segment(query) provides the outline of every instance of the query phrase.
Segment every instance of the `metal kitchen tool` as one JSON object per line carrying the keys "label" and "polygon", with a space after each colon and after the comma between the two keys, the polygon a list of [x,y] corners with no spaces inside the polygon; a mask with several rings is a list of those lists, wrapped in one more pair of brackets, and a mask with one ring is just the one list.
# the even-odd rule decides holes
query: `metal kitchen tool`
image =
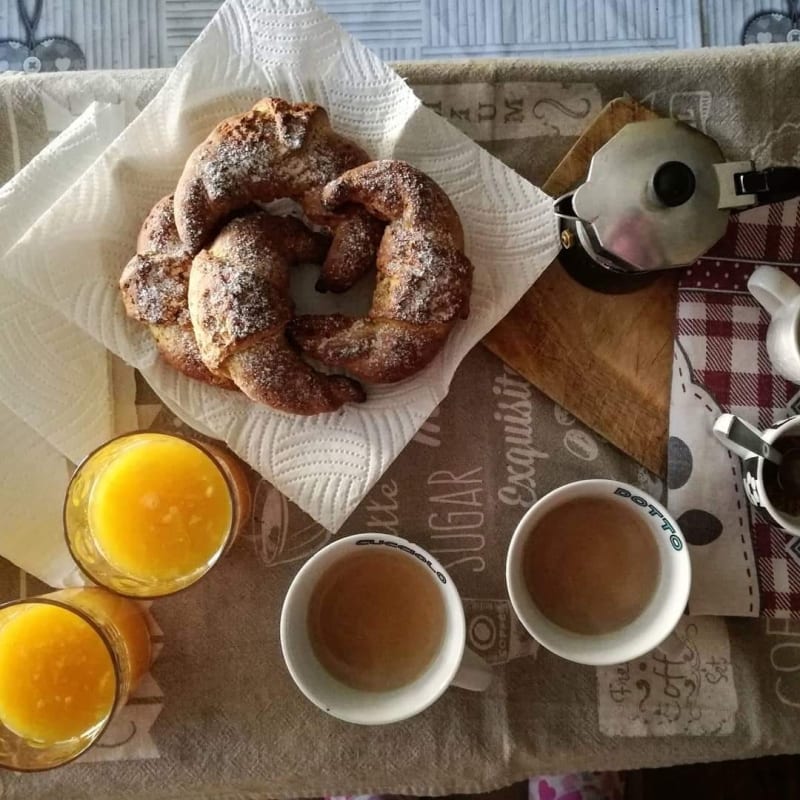
{"label": "metal kitchen tool", "polygon": [[726,413],[719,416],[713,425],[713,432],[717,439],[730,451],[746,460],[754,456],[761,457],[775,465],[778,486],[796,499],[800,494],[800,447],[791,447],[782,452],[773,444],[765,440],[759,430],[735,415]]}
{"label": "metal kitchen tool", "polygon": [[682,122],[666,119],[628,123],[593,155],[585,183],[554,201],[555,212],[561,221],[562,258],[568,271],[577,251],[581,251],[593,264],[613,273],[635,275],[692,264],[724,235],[731,212],[800,195],[800,167],[774,167],[756,171],[752,161],[727,162],[715,140]]}
{"label": "metal kitchen tool", "polygon": [[752,456],[760,456],[777,465],[781,465],[784,455],[772,445],[763,439],[760,432],[748,423],[733,414],[725,413],[716,420],[713,427],[713,431],[717,439],[727,448],[742,458],[748,458]]}

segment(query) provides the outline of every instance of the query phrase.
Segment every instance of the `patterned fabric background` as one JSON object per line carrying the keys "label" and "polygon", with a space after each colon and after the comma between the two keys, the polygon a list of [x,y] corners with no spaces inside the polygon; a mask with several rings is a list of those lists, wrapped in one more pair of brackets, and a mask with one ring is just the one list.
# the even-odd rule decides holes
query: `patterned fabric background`
{"label": "patterned fabric background", "polygon": [[[761,615],[800,617],[800,558],[795,538],[783,532],[764,511],[752,507],[742,493],[742,477],[737,460],[714,441],[705,449],[712,421],[723,411],[739,415],[762,430],[800,410],[800,387],[775,374],[764,344],[771,317],[747,291],[747,281],[758,264],[769,264],[779,268],[796,281],[800,280],[800,204],[795,200],[753,209],[733,217],[724,238],[681,277],[676,332],[678,346],[687,359],[696,402],[693,413],[673,401],[671,420],[670,475],[670,505],[673,509],[673,492],[681,491],[679,522],[693,550],[694,565],[696,550],[711,547],[729,537],[751,539],[760,596]],[[742,578],[752,585],[752,568],[747,549],[736,548],[743,555]],[[685,379],[677,370],[672,381],[679,382]],[[705,475],[704,481],[690,480],[691,475]],[[713,584],[716,575],[701,573]],[[750,612],[756,613],[755,597]]]}
{"label": "patterned fabric background", "polygon": [[[574,0],[319,0],[319,4],[353,34],[387,60],[443,59],[455,57],[577,55],[731,45],[742,42],[747,21],[760,12],[779,10],[789,4],[767,0]],[[222,0],[0,0],[0,70],[47,70],[157,67],[173,65],[220,6]],[[800,23],[783,13],[763,18],[747,32],[747,40],[760,43],[800,39]],[[26,8],[34,26],[27,26],[19,7]],[[12,48],[3,45],[6,37],[22,45]],[[38,21],[35,9],[42,7]]]}
{"label": "patterned fabric background", "polygon": [[[219,785],[232,787],[227,797],[294,797],[370,789],[421,795],[494,788],[526,774],[545,776],[574,769],[624,768],[741,757],[796,750],[800,702],[800,621],[781,619],[724,620],[717,617],[686,618],[678,630],[685,651],[671,660],[657,653],[627,664],[595,669],[567,663],[540,648],[518,629],[504,596],[501,545],[527,504],[565,479],[614,475],[659,496],[662,485],[481,349],[476,349],[445,402],[363,505],[351,529],[424,531],[423,545],[446,560],[467,601],[471,644],[496,665],[497,681],[485,697],[448,692],[430,711],[392,730],[371,731],[340,725],[302,700],[286,671],[272,666],[279,598],[303,556],[327,540],[327,534],[263,482],[258,485],[251,531],[197,590],[160,601],[154,609],[161,649],[146,696],[134,706],[136,731],[124,730],[95,754],[110,763],[86,763],[34,777],[0,773],[0,795],[8,800],[91,798],[116,789],[139,800],[220,800]],[[503,64],[501,80],[495,62],[460,72],[438,62],[402,65],[402,73],[426,102],[442,102],[442,109],[478,108],[484,96],[524,103],[525,119],[480,129],[455,115],[452,120],[524,175],[538,182],[546,176],[585,123],[563,113],[590,102],[589,114],[625,90],[663,113],[686,119],[725,140],[726,154],[752,153],[764,163],[797,162],[797,111],[788,103],[775,103],[769,116],[755,86],[792,86],[800,53],[785,47],[768,54],[719,50],[632,60],[580,60]],[[162,71],[0,77],[0,176],[18,171],[93,99],[144,106],[166,78]],[[7,563],[0,563],[0,597],[15,597],[43,589]],[[143,392],[138,409],[144,427],[175,426],[171,415]],[[531,784],[531,798],[551,797],[562,788],[546,777]],[[245,601],[256,611],[232,625],[234,607]],[[533,115],[534,103],[550,97],[546,120]],[[468,400],[475,392],[483,411]],[[696,550],[714,552],[714,542]]]}

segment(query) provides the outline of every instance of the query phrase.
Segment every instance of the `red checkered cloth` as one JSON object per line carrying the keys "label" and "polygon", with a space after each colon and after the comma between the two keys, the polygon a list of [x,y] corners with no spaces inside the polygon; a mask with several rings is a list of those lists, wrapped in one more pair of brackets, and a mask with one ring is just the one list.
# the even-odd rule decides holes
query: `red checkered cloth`
{"label": "red checkered cloth", "polygon": [[[779,376],[773,370],[764,344],[770,317],[747,292],[747,281],[756,267],[766,263],[779,268],[800,282],[800,205],[795,201],[753,209],[732,218],[725,236],[711,251],[684,272],[680,280],[676,332],[677,341],[689,359],[694,383],[702,385],[724,411],[736,414],[762,429],[794,413],[800,413],[800,388]],[[751,508],[750,527],[759,585],[762,616],[800,616],[800,539],[790,536],[773,524],[764,512]],[[695,464],[694,475],[702,474]]]}

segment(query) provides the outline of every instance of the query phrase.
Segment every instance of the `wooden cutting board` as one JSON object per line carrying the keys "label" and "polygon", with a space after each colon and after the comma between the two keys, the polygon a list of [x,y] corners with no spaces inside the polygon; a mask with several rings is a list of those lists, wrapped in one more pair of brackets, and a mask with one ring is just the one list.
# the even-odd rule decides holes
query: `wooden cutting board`
{"label": "wooden cutting board", "polygon": [[[575,282],[556,259],[506,317],[483,340],[486,346],[534,385],[616,446],[659,475],[665,475],[674,322],[677,296],[677,270],[663,272],[656,280],[631,294],[601,294]],[[592,155],[628,122],[654,118],[658,115],[626,97],[609,102],[570,150],[541,188],[555,198],[584,181]]]}

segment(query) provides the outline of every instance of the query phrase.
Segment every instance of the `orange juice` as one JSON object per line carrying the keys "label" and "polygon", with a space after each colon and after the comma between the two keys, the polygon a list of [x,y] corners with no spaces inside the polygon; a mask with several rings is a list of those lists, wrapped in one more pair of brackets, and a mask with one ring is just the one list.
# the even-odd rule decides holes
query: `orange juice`
{"label": "orange juice", "polygon": [[114,706],[117,684],[113,660],[107,644],[89,622],[65,608],[54,605],[35,603],[18,607],[17,613],[0,628],[0,721],[17,736],[45,744],[51,744],[81,736],[107,720]]}
{"label": "orange juice", "polygon": [[110,564],[124,575],[147,580],[166,581],[191,575],[205,569],[218,556],[230,533],[234,514],[230,488],[221,470],[208,454],[198,447],[179,438],[158,434],[141,434],[131,439],[98,474],[88,499],[88,525],[99,549]]}
{"label": "orange juice", "polygon": [[150,634],[145,617],[137,603],[101,588],[90,587],[64,589],[44,597],[65,603],[83,612],[110,634],[116,647],[122,688],[126,693],[133,690],[150,667],[152,652]]}
{"label": "orange juice", "polygon": [[116,707],[125,703],[150,664],[151,644],[145,616],[136,603],[102,589],[93,587],[61,590],[44,596],[15,601],[0,606],[0,766],[16,770],[32,771],[59,766],[79,756],[101,736]]}

